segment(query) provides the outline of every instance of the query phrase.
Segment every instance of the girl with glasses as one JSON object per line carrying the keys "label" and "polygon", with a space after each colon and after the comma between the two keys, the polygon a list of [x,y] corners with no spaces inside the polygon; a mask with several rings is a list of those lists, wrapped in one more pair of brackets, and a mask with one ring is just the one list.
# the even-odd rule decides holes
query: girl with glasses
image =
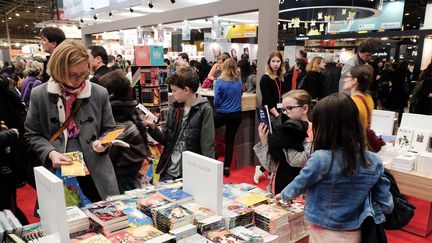
{"label": "girl with glasses", "polygon": [[307,92],[303,90],[293,90],[283,95],[282,106],[282,120],[287,120],[280,126],[275,128],[273,134],[269,134],[268,128],[262,123],[258,127],[260,142],[254,146],[254,150],[262,166],[272,173],[270,181],[270,190],[273,194],[277,194],[297,176],[309,157],[311,152],[311,148],[313,137],[312,128],[312,124],[309,120],[315,102]]}

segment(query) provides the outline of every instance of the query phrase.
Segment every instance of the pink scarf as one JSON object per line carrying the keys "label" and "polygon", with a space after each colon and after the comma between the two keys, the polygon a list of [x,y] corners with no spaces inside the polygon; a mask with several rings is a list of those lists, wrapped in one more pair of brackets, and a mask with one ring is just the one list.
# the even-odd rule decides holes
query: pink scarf
{"label": "pink scarf", "polygon": [[[79,88],[73,89],[66,87],[60,83],[59,83],[61,88],[62,94],[63,98],[64,97],[63,101],[65,106],[65,111],[66,119],[71,115],[72,111],[72,106],[77,97],[86,86],[86,82],[84,81],[82,85]],[[68,125],[67,130],[68,128],[68,136],[69,138],[73,138],[77,137],[80,133],[80,131],[73,119],[72,118]]]}

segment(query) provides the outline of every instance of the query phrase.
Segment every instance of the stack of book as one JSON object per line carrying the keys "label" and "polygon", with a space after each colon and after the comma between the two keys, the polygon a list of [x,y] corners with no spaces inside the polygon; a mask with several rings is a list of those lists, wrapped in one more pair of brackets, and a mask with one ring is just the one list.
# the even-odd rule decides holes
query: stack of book
{"label": "stack of book", "polygon": [[172,230],[179,228],[188,224],[194,224],[194,218],[193,213],[184,207],[180,205],[174,204],[167,205],[157,208],[153,209],[152,213],[153,215],[153,219],[155,223],[157,228],[166,233]]}
{"label": "stack of book", "polygon": [[21,237],[23,230],[23,226],[11,211],[7,209],[3,210],[5,211],[0,212],[0,243],[7,233],[8,234],[12,234],[12,233],[18,236],[19,237]]}
{"label": "stack of book", "polygon": [[69,233],[69,234],[73,235],[74,234],[80,234],[78,233],[84,232],[88,230],[90,226],[90,221],[88,216],[80,209],[76,206],[71,206],[66,208],[67,222]]}
{"label": "stack of book", "polygon": [[196,222],[197,228],[198,228],[198,232],[202,234],[208,231],[217,229],[222,228],[223,228],[225,224],[225,218],[219,215],[214,215],[210,217],[200,221]]}
{"label": "stack of book", "polygon": [[256,226],[272,234],[275,234],[279,236],[279,241],[284,240],[290,240],[291,236],[288,218],[288,211],[274,204],[268,205],[263,204],[255,208],[254,207],[255,225]]}
{"label": "stack of book", "polygon": [[244,195],[236,198],[235,201],[249,207],[254,207],[258,206],[262,204],[268,204],[268,198],[260,194],[254,193],[248,193]]}
{"label": "stack of book", "polygon": [[269,232],[265,231],[262,229],[256,226],[253,226],[249,228],[248,229],[259,235],[263,237],[263,239],[264,243],[278,243],[278,235],[270,234]]}
{"label": "stack of book", "polygon": [[240,197],[248,193],[248,191],[244,191],[237,188],[232,185],[228,184],[224,184],[222,189],[223,195],[223,197],[233,200],[236,198]]}
{"label": "stack of book", "polygon": [[181,239],[186,238],[195,234],[197,234],[197,228],[196,226],[191,224],[188,224],[186,225],[170,231],[169,233],[172,235],[174,235],[177,241]]}
{"label": "stack of book", "polygon": [[211,241],[205,237],[199,234],[195,234],[188,237],[178,240],[177,239],[177,243],[210,243],[213,241]]}
{"label": "stack of book", "polygon": [[164,195],[167,199],[171,201],[179,204],[191,201],[193,200],[193,196],[183,191],[182,188],[166,188],[158,191],[160,194]]}
{"label": "stack of book", "polygon": [[196,222],[198,222],[206,219],[216,214],[215,213],[215,212],[208,208],[204,206],[194,202],[186,202],[188,203],[183,203],[182,206],[183,206],[192,212],[195,218]]}
{"label": "stack of book", "polygon": [[169,234],[165,234],[153,226],[151,225],[144,225],[131,229],[130,228],[127,232],[131,236],[136,238],[136,241],[132,241],[135,242],[157,243],[168,242],[175,242],[175,237]]}
{"label": "stack of book", "polygon": [[144,213],[150,217],[152,217],[152,212],[151,214],[152,209],[166,205],[171,204],[171,202],[162,195],[156,192],[150,194],[150,196],[140,199],[138,199],[137,204],[137,208]]}
{"label": "stack of book", "polygon": [[432,176],[432,153],[427,152],[423,152],[418,155],[416,162],[416,172],[423,175],[428,176]]}
{"label": "stack of book", "polygon": [[393,157],[392,167],[393,169],[404,172],[409,172],[414,171],[416,158],[414,154],[405,154],[403,155],[398,156],[394,158]]}
{"label": "stack of book", "polygon": [[248,243],[264,243],[264,240],[262,236],[254,232],[253,231],[242,226],[238,226],[230,230],[231,232],[236,235],[240,237]]}
{"label": "stack of book", "polygon": [[291,239],[295,239],[299,237],[304,234],[305,234],[306,228],[305,224],[304,223],[304,204],[300,203],[296,200],[287,208],[288,212],[288,218],[291,235]]}
{"label": "stack of book", "polygon": [[236,202],[232,200],[225,198],[223,198],[222,213],[223,218],[224,216],[225,222],[225,229],[229,229],[233,228],[237,226],[248,226],[252,224],[253,224],[253,210],[250,208],[242,204]]}
{"label": "stack of book", "polygon": [[229,230],[225,229],[216,229],[218,230],[214,230],[206,232],[205,235],[207,238],[213,242],[218,243],[223,243],[227,242],[234,243],[246,243],[246,241],[244,239],[237,235],[233,233]]}
{"label": "stack of book", "polygon": [[90,219],[91,226],[95,232],[103,233],[104,235],[108,236],[115,232],[128,227],[128,219],[126,215],[122,211],[119,207],[117,201],[109,202],[111,201],[103,201],[87,205],[85,212]]}

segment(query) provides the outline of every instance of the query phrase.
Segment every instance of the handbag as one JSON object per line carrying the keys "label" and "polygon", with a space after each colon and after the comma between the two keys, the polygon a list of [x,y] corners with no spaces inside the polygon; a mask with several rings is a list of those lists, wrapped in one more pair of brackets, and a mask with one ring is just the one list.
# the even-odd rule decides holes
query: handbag
{"label": "handbag", "polygon": [[206,78],[201,86],[201,88],[212,88],[213,84],[213,81],[208,78]]}
{"label": "handbag", "polygon": [[366,136],[368,148],[371,151],[376,153],[380,151],[382,146],[386,145],[385,144],[384,140],[379,136],[377,136],[375,132],[371,129],[370,128],[371,112],[368,107],[366,101],[365,101],[363,96],[357,95],[356,97],[360,98],[364,104],[365,107],[367,111],[368,115],[367,119],[368,123],[366,129]]}

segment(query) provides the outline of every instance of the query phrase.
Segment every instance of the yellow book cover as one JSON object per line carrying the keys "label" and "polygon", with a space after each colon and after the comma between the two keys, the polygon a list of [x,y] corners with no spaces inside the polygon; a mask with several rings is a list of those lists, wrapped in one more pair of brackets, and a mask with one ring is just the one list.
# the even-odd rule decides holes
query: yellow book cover
{"label": "yellow book cover", "polygon": [[86,168],[82,152],[76,151],[74,152],[69,152],[62,154],[64,155],[71,159],[72,163],[71,165],[63,165],[61,166],[61,170],[62,176],[85,176],[86,174]]}
{"label": "yellow book cover", "polygon": [[143,225],[129,230],[128,229],[128,233],[129,233],[140,240],[144,240],[144,241],[152,239],[164,234],[162,232],[153,226],[151,225]]}
{"label": "yellow book cover", "polygon": [[246,206],[255,206],[259,204],[266,203],[267,203],[267,198],[264,196],[260,194],[254,193],[250,193],[236,198],[235,201],[242,204]]}
{"label": "yellow book cover", "polygon": [[117,129],[110,132],[104,137],[100,140],[101,145],[102,144],[105,144],[113,142],[125,129],[123,128],[119,128],[121,129]]}

